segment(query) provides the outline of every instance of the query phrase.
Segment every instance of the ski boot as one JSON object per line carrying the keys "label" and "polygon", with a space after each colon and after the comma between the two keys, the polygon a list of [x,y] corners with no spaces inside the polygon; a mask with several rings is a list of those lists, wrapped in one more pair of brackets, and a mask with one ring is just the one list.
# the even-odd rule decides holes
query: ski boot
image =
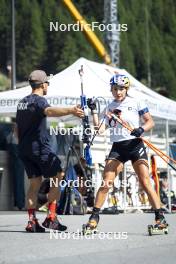
{"label": "ski boot", "polygon": [[168,225],[165,219],[164,215],[161,215],[159,219],[155,219],[156,222],[155,225],[148,225],[148,232],[150,236],[157,234],[168,234]]}
{"label": "ski boot", "polygon": [[83,235],[87,235],[96,234],[98,232],[97,227],[99,220],[99,214],[97,214],[93,213],[90,217],[88,223],[83,225],[82,228]]}

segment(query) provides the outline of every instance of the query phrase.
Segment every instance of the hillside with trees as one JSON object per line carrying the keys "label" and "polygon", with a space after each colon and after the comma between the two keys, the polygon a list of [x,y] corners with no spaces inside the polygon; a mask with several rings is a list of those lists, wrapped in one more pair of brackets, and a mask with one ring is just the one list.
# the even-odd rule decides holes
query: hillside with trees
{"label": "hillside with trees", "polygon": [[[162,88],[166,90],[170,98],[176,99],[176,65],[175,61],[176,49],[176,1],[172,0],[118,0],[119,23],[128,25],[128,32],[121,32],[120,53],[120,67],[124,68],[140,81],[147,84],[148,61],[148,53],[146,40],[147,32],[146,10],[148,10],[148,27],[149,33],[148,44],[150,56],[151,84],[152,89]],[[82,32],[66,31],[50,31],[49,22],[58,22],[64,24],[74,23],[73,18],[63,4],[61,0],[15,0],[16,14],[16,51],[17,81],[25,81],[29,72],[36,68],[40,68],[47,71],[48,74],[54,74],[64,69],[80,57],[85,57],[91,60],[102,62],[102,60],[87,40],[85,36]],[[7,75],[7,66],[11,60],[11,10],[10,1],[0,0],[0,35],[1,39],[0,44],[0,72]],[[102,23],[104,15],[103,0],[73,0],[73,2],[88,22],[97,21]],[[103,41],[103,32],[95,31],[99,38]]]}

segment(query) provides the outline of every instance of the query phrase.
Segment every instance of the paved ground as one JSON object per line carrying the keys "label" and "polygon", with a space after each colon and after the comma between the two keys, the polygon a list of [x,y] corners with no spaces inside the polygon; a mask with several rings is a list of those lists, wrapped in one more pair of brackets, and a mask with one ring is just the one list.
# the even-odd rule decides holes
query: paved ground
{"label": "paved ground", "polygon": [[[62,237],[59,233],[52,234],[48,231],[43,234],[31,234],[24,232],[24,227],[26,223],[27,219],[26,213],[22,212],[0,212],[0,264],[11,263],[40,264],[58,263],[65,264],[80,264],[84,263],[94,264],[103,263],[110,264],[119,263],[124,264],[128,263],[132,264],[145,263],[155,264],[176,263],[176,215],[166,215],[170,226],[169,235],[157,235],[149,237],[147,233],[147,225],[152,223],[153,219],[152,214],[130,214],[108,215],[102,215],[99,227],[99,232],[105,232],[97,234],[93,237],[83,237],[79,234],[82,224],[87,221],[88,216],[62,216],[62,222],[69,226],[68,233],[62,234]],[[45,218],[45,214],[40,213],[38,217],[41,221]]]}

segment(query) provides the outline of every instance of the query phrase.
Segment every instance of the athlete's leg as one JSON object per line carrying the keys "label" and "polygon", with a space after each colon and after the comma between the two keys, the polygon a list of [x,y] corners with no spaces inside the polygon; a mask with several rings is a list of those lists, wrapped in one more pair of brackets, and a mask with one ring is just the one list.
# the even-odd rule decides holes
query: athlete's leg
{"label": "athlete's leg", "polygon": [[160,200],[156,192],[153,188],[150,180],[149,171],[147,163],[147,161],[143,160],[137,160],[137,161],[133,163],[133,167],[135,171],[139,178],[139,180],[144,190],[147,194],[149,200],[154,210],[155,209],[160,209],[161,205],[160,204]]}
{"label": "athlete's leg", "polygon": [[168,225],[166,221],[162,210],[161,209],[160,200],[156,192],[153,188],[150,181],[148,166],[147,167],[146,161],[142,160],[139,160],[135,162],[134,161],[133,166],[135,171],[139,178],[139,180],[141,184],[148,196],[148,198],[155,212],[155,217],[156,225],[153,227],[157,229],[159,229],[157,228],[163,229],[167,228]]}
{"label": "athlete's leg", "polygon": [[122,172],[123,164],[123,163],[117,160],[108,160],[106,163],[106,164],[103,175],[103,180],[101,186],[98,191],[96,197],[95,202],[95,206],[93,207],[100,208],[103,206],[103,205],[105,201],[107,194],[109,190],[112,186],[116,176],[118,175],[121,170]]}
{"label": "athlete's leg", "polygon": [[[106,163],[103,175],[103,180],[101,186],[98,191],[96,197],[92,215],[90,217],[88,222],[85,226],[86,232],[92,232],[93,230],[95,231],[99,221],[99,215],[100,209],[103,205],[105,201],[107,194],[109,190],[112,186],[116,176],[117,176],[122,169],[123,167],[123,163],[117,160],[108,160]],[[84,226],[83,229],[84,231]]]}

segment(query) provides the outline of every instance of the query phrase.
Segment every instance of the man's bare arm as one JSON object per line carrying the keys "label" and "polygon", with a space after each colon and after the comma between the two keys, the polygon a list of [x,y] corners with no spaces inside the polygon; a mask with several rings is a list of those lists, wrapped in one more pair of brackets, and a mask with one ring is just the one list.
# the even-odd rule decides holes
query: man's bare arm
{"label": "man's bare arm", "polygon": [[49,117],[57,117],[69,115],[73,115],[81,118],[84,117],[84,112],[79,106],[76,106],[72,107],[65,108],[55,107],[47,107],[44,111],[45,115]]}

